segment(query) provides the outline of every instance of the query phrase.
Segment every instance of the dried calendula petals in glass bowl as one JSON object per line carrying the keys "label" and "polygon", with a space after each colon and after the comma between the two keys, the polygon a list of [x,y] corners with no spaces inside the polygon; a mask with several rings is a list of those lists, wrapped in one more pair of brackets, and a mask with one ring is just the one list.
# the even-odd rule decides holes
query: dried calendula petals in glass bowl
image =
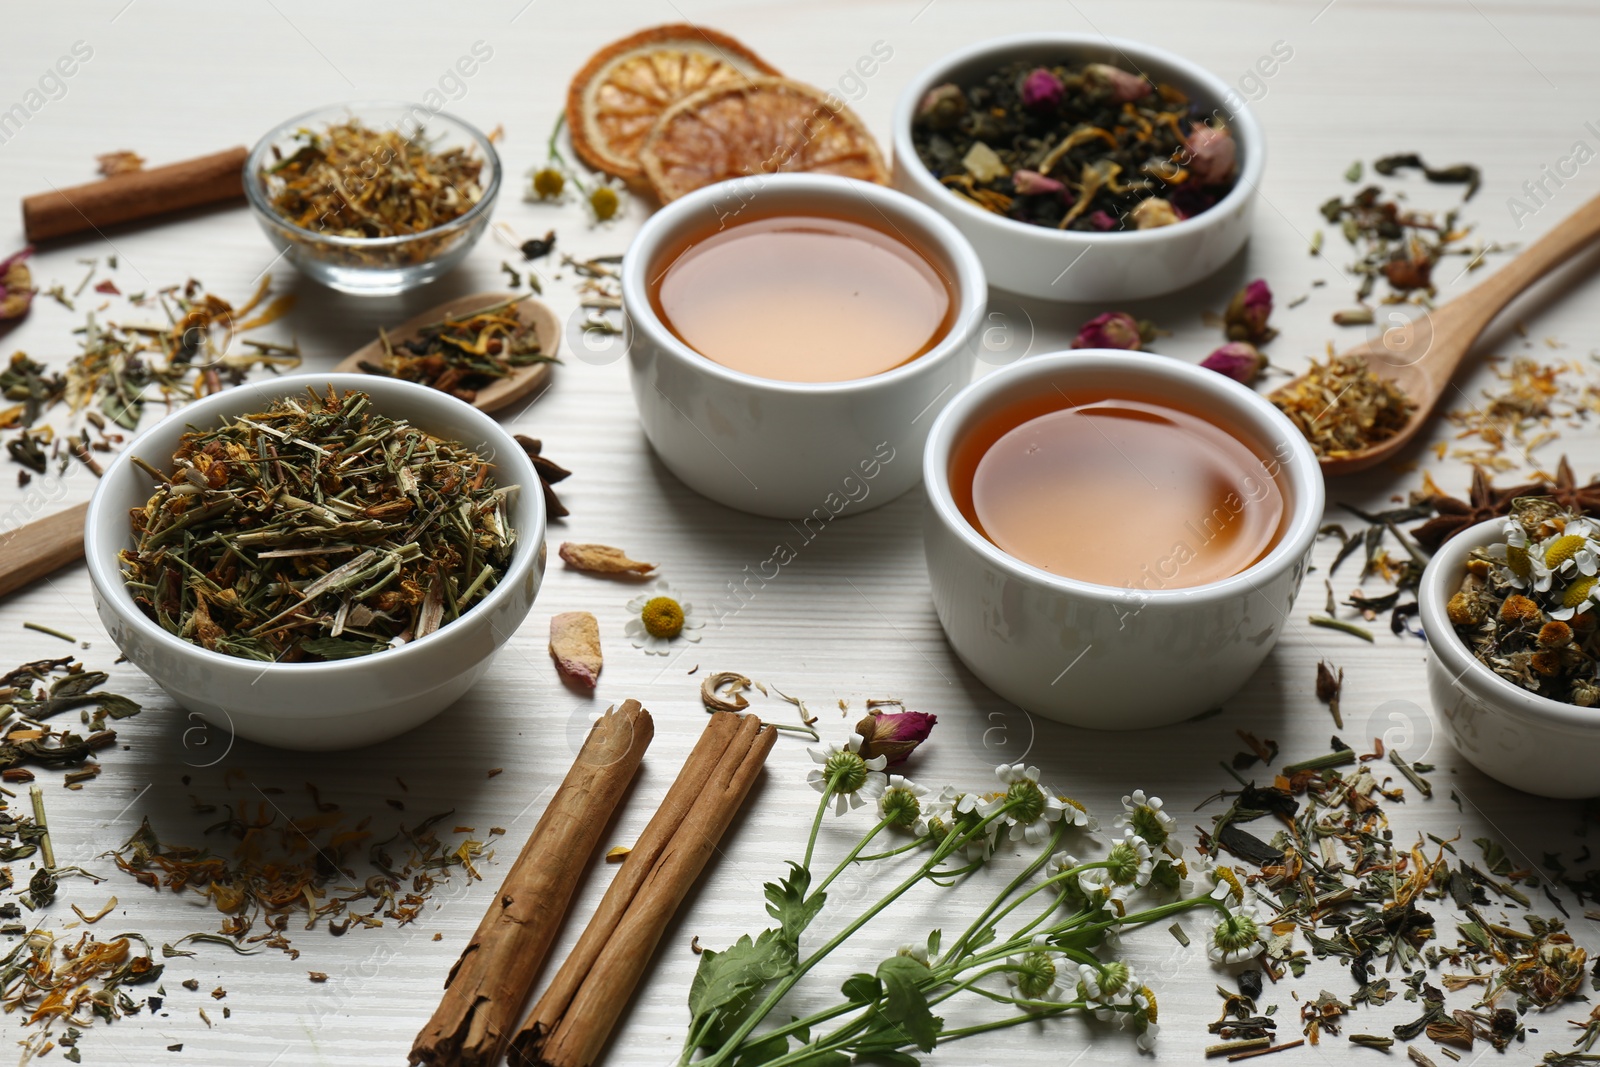
{"label": "dried calendula petals in glass bowl", "polygon": [[329,107],[300,116],[269,132],[254,148],[245,166],[245,193],[265,233],[295,266],[319,282],[341,291],[378,294],[395,293],[436,279],[459,263],[485,230],[502,179],[499,158],[488,138],[467,123],[418,104],[377,103]]}
{"label": "dried calendula petals in glass bowl", "polygon": [[643,181],[644,174],[638,152],[662,112],[680,99],[710,87],[741,82],[756,76],[778,76],[779,72],[734,38],[703,27],[677,24],[653,27],[616,41],[595,53],[573,79],[568,92],[566,115],[574,150],[591,167],[631,182]]}
{"label": "dried calendula petals in glass bowl", "polygon": [[661,202],[669,201],[707,185],[742,175],[789,172],[829,174],[886,184],[890,174],[875,140],[857,116],[830,94],[793,80],[765,77],[707,88],[678,101],[661,115],[640,149],[639,157],[652,187]]}

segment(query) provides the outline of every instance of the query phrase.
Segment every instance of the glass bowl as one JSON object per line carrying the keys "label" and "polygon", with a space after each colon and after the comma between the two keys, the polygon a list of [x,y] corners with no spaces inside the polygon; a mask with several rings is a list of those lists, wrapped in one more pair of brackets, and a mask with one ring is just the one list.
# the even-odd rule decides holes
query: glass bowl
{"label": "glass bowl", "polygon": [[[373,295],[392,295],[433,281],[458,266],[487,228],[503,176],[499,156],[485,135],[465,121],[418,104],[399,102],[355,102],[324,107],[292,118],[265,135],[248,156],[242,181],[248,200],[270,242],[303,273],[328,287],[344,292]],[[422,133],[433,151],[460,147],[485,162],[480,175],[481,197],[468,211],[444,224],[415,234],[372,238],[352,237],[299,226],[285,219],[273,208],[264,169],[276,161],[275,149],[285,159],[300,147],[295,135],[300,130],[322,131],[330,125],[355,118],[375,130],[397,130],[406,138]]]}

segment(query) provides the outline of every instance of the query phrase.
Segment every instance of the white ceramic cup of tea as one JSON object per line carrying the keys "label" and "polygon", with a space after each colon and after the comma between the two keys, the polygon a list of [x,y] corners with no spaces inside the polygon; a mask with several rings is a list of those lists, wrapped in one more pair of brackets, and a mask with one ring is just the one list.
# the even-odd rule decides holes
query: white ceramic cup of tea
{"label": "white ceramic cup of tea", "polygon": [[[956,654],[994,692],[1029,712],[1057,721],[1097,729],[1138,729],[1175,723],[1218,707],[1253,675],[1287,625],[1322,517],[1325,487],[1314,454],[1297,429],[1262,396],[1214,372],[1168,358],[1120,351],[1082,350],[1042,354],[984,376],[950,401],[933,426],[923,460],[928,499],[924,525],[926,559],[936,613]],[[1177,551],[1158,561],[1139,586],[1097,584],[1050,572],[1005,552],[969,522],[952,489],[952,464],[963,442],[1010,409],[1060,395],[1060,409],[1072,406],[1077,398],[1117,397],[1187,410],[1246,446],[1260,464],[1250,477],[1270,481],[1281,499],[1281,519],[1264,554],[1236,574],[1203,584],[1182,586]],[[1097,538],[1112,537],[1141,520],[1085,499],[1080,521],[1062,529],[1062,536],[1091,552]],[[1256,499],[1252,488],[1239,499]]]}
{"label": "white ceramic cup of tea", "polygon": [[[972,378],[987,300],[985,274],[972,248],[951,223],[913,199],[875,184],[830,176],[783,173],[745,177],[712,185],[666,204],[643,225],[624,258],[621,271],[632,388],[645,435],[666,467],[693,490],[728,507],[764,516],[823,522],[884,504],[916,485],[922,476],[921,454],[938,409]],[[689,246],[745,222],[785,216],[811,217],[869,227],[908,246],[937,271],[951,297],[943,332],[925,352],[880,373],[839,381],[794,381],[758,376],[721,363],[688,346],[656,312],[651,291]]]}

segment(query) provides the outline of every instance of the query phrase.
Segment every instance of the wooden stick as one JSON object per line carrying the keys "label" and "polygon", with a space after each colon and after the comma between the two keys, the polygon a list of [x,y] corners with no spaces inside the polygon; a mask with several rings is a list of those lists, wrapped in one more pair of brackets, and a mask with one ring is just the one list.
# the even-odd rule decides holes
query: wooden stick
{"label": "wooden stick", "polygon": [[651,717],[634,699],[617,708],[611,709],[595,723],[572,767],[535,828],[472,939],[448,975],[441,1004],[415,1041],[408,1062],[436,1067],[485,1067],[498,1061],[557,932],[577,882],[654,735]]}
{"label": "wooden stick", "polygon": [[243,197],[243,170],[249,151],[241,146],[211,155],[28,196],[21,202],[26,239],[35,242],[151,217],[187,208]]}
{"label": "wooden stick", "polygon": [[87,503],[76,505],[42,519],[38,519],[7,533],[0,534],[0,597],[5,596],[42,577],[84,558],[84,529]]}
{"label": "wooden stick", "polygon": [[[777,734],[753,716],[745,716],[686,813],[680,816],[674,806],[664,803],[643,836],[655,851],[654,862],[626,901],[612,901],[610,891],[591,925],[601,924],[602,946],[591,962],[574,952],[511,1045],[508,1062],[543,1067],[588,1067],[595,1063],[629,1000],[667,926],[717,846],[759,774]],[[702,773],[693,755],[672,790],[676,793],[687,775],[691,783]],[[565,1005],[551,999],[574,989]],[[715,746],[696,746],[697,756]],[[676,820],[677,825],[669,834],[665,827]],[[715,721],[718,713],[706,732],[719,728]],[[623,871],[635,860],[630,854]],[[619,898],[629,890],[617,890]]]}

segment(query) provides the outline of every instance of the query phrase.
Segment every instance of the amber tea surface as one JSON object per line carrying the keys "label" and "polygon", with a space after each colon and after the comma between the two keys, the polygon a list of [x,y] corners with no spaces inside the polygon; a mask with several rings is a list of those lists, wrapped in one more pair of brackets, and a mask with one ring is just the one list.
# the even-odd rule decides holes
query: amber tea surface
{"label": "amber tea surface", "polygon": [[715,362],[758,377],[795,382],[835,382],[870,377],[902,365],[931,350],[948,332],[956,303],[953,280],[924,253],[892,235],[858,222],[833,217],[784,215],[755,219],[688,239],[666,253],[652,271],[651,298],[656,315],[686,345]]}
{"label": "amber tea surface", "polygon": [[1057,575],[1102,585],[1153,590],[1203,585],[1237,575],[1264,557],[1279,539],[1289,509],[1277,477],[1251,447],[1207,419],[1153,399],[1054,395],[1000,410],[959,441],[952,460],[951,485],[958,506],[975,529],[1009,555]]}

